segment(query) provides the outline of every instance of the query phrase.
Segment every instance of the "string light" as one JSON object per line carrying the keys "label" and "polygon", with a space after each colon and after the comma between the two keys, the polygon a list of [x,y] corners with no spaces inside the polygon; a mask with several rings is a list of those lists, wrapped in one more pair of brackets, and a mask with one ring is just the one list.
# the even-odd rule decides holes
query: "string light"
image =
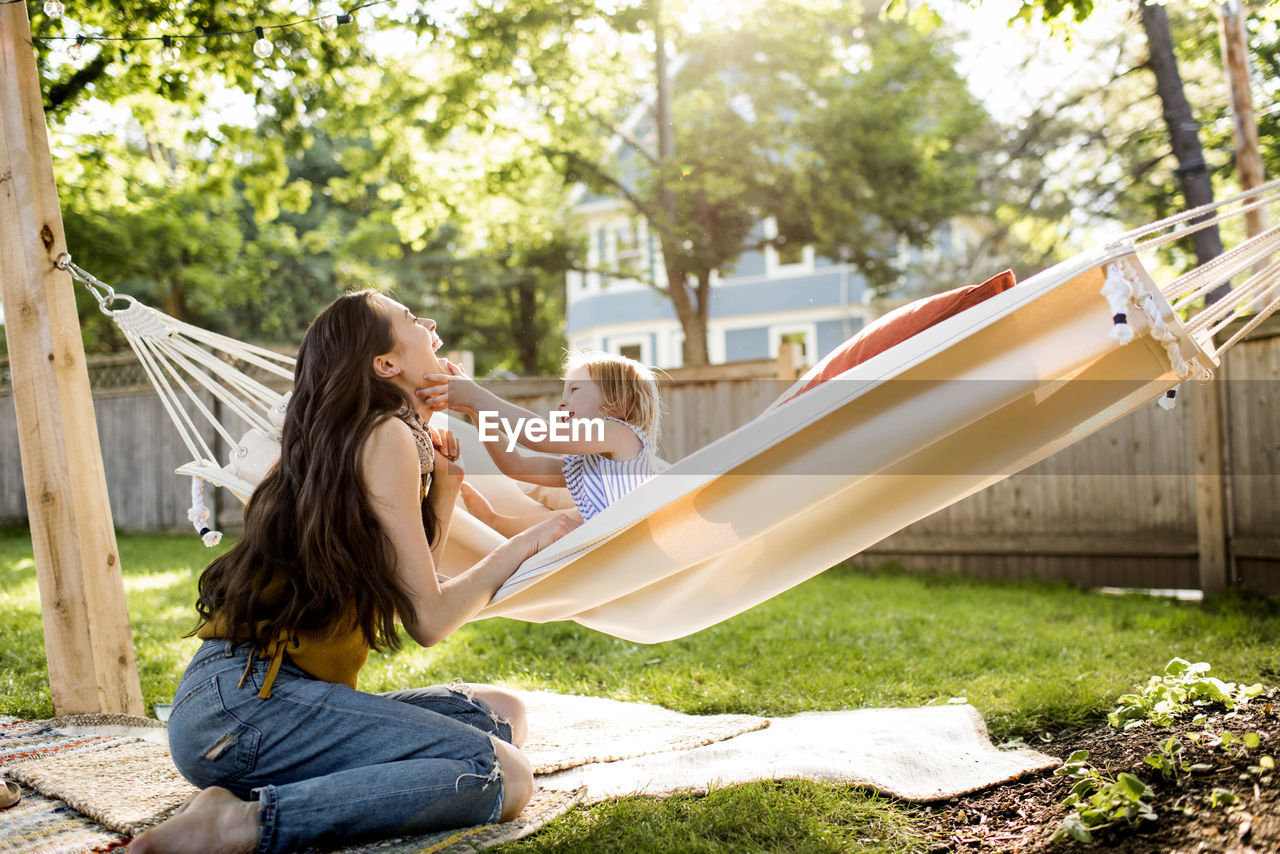
{"label": "string light", "polygon": [[253,46],[253,51],[259,58],[266,59],[273,53],[273,44],[266,38],[263,26],[259,26],[255,28],[256,41]]}
{"label": "string light", "polygon": [[321,8],[321,12],[319,23],[322,30],[329,32],[336,30],[339,25],[338,17],[341,12],[334,3],[324,3]]}
{"label": "string light", "polygon": [[[317,17],[296,20],[274,25],[255,25],[247,29],[148,36],[111,36],[80,33],[76,35],[33,35],[32,42],[73,41],[66,54],[74,62],[82,58],[84,45],[91,41],[112,41],[129,42],[162,41],[161,60],[167,63],[174,63],[181,57],[180,42],[189,40],[254,34],[253,52],[262,59],[270,58],[276,47],[267,36],[267,30],[281,30],[308,24],[317,24],[326,32],[331,32],[343,25],[355,23],[355,13],[361,9],[388,4],[393,0],[371,0],[343,11],[334,3],[325,4],[323,13]],[[58,19],[65,15],[65,4],[60,0],[46,0],[42,7],[47,18]],[[28,0],[0,0],[0,6],[23,2]],[[281,46],[281,52],[287,54],[286,46]]]}

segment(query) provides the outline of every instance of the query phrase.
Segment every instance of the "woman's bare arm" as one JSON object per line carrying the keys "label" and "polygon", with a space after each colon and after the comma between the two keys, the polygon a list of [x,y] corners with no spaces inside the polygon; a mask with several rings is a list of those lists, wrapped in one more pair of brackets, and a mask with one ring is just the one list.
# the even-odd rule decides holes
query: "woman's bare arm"
{"label": "woman's bare arm", "polygon": [[395,549],[397,576],[412,604],[412,613],[400,615],[407,632],[421,645],[430,646],[443,639],[475,615],[522,562],[581,523],[563,513],[510,539],[461,574],[443,581],[437,578],[432,554],[421,519],[419,499],[420,479],[416,446],[410,427],[394,417],[375,427],[362,449],[362,466],[370,504]]}

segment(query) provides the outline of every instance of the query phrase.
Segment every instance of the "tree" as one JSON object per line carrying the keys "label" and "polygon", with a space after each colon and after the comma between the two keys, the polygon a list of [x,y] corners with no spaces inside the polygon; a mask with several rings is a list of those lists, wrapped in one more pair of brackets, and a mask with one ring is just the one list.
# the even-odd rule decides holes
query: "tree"
{"label": "tree", "polygon": [[[647,283],[670,298],[683,328],[685,364],[707,362],[706,328],[715,271],[726,271],[747,250],[810,243],[854,264],[876,287],[885,288],[902,274],[888,261],[904,240],[923,243],[936,224],[975,203],[968,142],[986,118],[948,64],[948,56],[908,29],[850,12],[846,4],[764,4],[749,21],[679,40],[678,64],[668,94],[665,32],[659,3],[649,4],[656,81],[641,83],[637,100],[651,110],[639,133],[628,134],[612,117],[597,114],[583,121],[609,128],[624,150],[576,149],[560,139],[547,150],[569,176],[582,179],[597,192],[624,199],[649,226],[660,243],[665,277]],[[855,158],[837,137],[874,122],[891,126],[890,134],[865,133]],[[885,86],[908,89],[895,109],[885,110]],[[765,238],[757,225],[770,216],[778,225],[776,233]],[[886,192],[868,192],[890,178],[892,185]],[[611,273],[645,279],[631,269]],[[579,130],[569,141],[588,138]]]}
{"label": "tree", "polygon": [[[1164,107],[1163,116],[1178,166],[1175,172],[1182,186],[1182,193],[1189,209],[1212,203],[1214,197],[1211,177],[1198,134],[1199,125],[1194,120],[1179,73],[1167,16],[1163,5],[1155,5],[1149,0],[1140,0],[1140,14],[1148,45],[1150,67],[1156,79],[1156,90]],[[1203,264],[1222,253],[1223,248],[1217,225],[1200,229],[1193,234],[1198,262]]]}
{"label": "tree", "polygon": [[[258,4],[129,0],[91,8],[71,3],[64,19],[33,15],[36,48],[75,258],[127,292],[185,319],[241,337],[295,343],[317,309],[347,287],[375,285],[418,299],[438,299],[422,271],[439,268],[440,253],[448,252],[456,266],[477,271],[490,261],[478,210],[495,194],[524,200],[514,222],[543,219],[547,226],[527,235],[516,227],[506,237],[499,269],[519,280],[520,300],[492,302],[496,312],[555,304],[568,249],[547,211],[561,208],[564,188],[544,170],[511,170],[512,142],[520,128],[500,126],[503,111],[519,113],[525,66],[535,64],[552,83],[571,69],[557,44],[589,7],[528,0],[451,16],[425,9],[399,15],[389,6],[329,33],[302,11],[278,18]],[[482,361],[525,368],[550,364],[560,351],[559,329],[542,323],[508,322],[509,333],[482,338]],[[120,339],[86,295],[81,316],[92,349],[119,347]],[[64,37],[78,32],[151,41],[88,41],[79,60],[68,59]],[[418,37],[408,49],[391,54],[368,35],[386,30]],[[254,25],[264,25],[274,50],[264,59],[253,54]],[[164,59],[160,34],[190,34],[177,40],[178,60]],[[330,3],[314,3],[313,17],[332,11]],[[88,114],[99,126],[92,133],[82,130]]]}

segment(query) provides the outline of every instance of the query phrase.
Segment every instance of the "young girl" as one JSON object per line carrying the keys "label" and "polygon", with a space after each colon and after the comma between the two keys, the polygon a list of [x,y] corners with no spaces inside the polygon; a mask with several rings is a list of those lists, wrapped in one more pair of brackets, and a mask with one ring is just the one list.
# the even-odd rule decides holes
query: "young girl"
{"label": "young girl", "polygon": [[[433,385],[417,392],[432,408],[448,408],[468,414],[479,425],[509,425],[522,424],[515,437],[519,444],[533,451],[562,455],[561,459],[549,456],[521,454],[505,437],[480,436],[486,449],[503,474],[534,485],[567,487],[584,522],[659,472],[660,464],[654,453],[661,405],[655,379],[650,369],[630,358],[599,352],[570,353],[564,364],[564,390],[558,408],[570,421],[558,429],[577,438],[553,438],[553,425],[471,382],[455,366],[447,365],[451,373],[425,376]],[[543,518],[544,514],[511,517],[497,513],[473,486],[463,483],[463,498],[470,513],[509,537]],[[541,422],[541,427],[530,430],[529,423]]]}

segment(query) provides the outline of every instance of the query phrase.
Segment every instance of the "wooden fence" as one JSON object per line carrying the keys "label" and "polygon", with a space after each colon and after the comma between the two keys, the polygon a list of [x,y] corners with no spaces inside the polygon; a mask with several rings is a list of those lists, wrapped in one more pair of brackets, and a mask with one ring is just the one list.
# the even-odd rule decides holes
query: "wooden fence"
{"label": "wooden fence", "polygon": [[[1280,593],[1280,320],[1274,319],[1229,351],[1218,383],[1184,386],[1177,405],[1171,412],[1150,405],[1041,463],[908,527],[854,559],[864,566],[895,560],[908,567],[952,571],[984,577],[1034,577],[1065,580],[1078,585],[1194,589],[1201,586],[1200,538],[1211,519],[1197,509],[1197,483],[1220,476],[1227,506],[1221,534],[1227,541],[1228,582],[1271,594]],[[173,469],[190,458],[154,394],[135,385],[112,388],[96,381],[94,402],[115,524],[125,531],[187,528],[190,481],[173,475]],[[755,417],[790,384],[775,361],[766,361],[670,371],[663,383],[664,413],[660,451],[667,460],[679,459]],[[0,386],[0,521],[22,522],[26,515],[12,397]],[[1209,393],[1219,396],[1222,413],[1222,473],[1216,476],[1197,467],[1197,453],[1204,455],[1192,428],[1194,411]],[[536,379],[494,383],[493,390],[539,413],[553,409],[561,387],[555,379]],[[230,495],[219,495],[221,525],[235,525],[240,504]]]}

